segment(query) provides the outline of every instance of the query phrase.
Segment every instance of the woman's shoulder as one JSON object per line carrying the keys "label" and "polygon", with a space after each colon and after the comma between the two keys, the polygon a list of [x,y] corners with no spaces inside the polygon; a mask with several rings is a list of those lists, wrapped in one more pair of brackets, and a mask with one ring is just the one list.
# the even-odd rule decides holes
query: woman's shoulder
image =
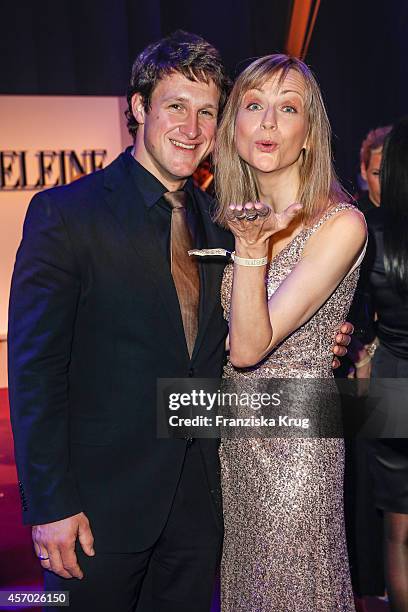
{"label": "woman's shoulder", "polygon": [[365,233],[367,225],[364,214],[358,209],[358,207],[351,203],[341,203],[333,207],[332,212],[328,220],[330,222],[334,225],[346,227],[346,226],[350,227],[363,228]]}
{"label": "woman's shoulder", "polygon": [[338,203],[328,205],[326,211],[313,223],[309,229],[310,233],[314,233],[318,231],[322,234],[328,232],[353,230],[359,231],[366,234],[367,226],[364,215],[355,205],[349,202],[340,202]]}
{"label": "woman's shoulder", "polygon": [[367,226],[364,215],[358,209],[356,206],[348,202],[331,205],[315,224],[310,229],[310,238],[308,246],[312,247],[318,242],[320,245],[322,241],[332,242],[340,247],[350,247],[354,244],[357,246],[363,246],[367,238]]}

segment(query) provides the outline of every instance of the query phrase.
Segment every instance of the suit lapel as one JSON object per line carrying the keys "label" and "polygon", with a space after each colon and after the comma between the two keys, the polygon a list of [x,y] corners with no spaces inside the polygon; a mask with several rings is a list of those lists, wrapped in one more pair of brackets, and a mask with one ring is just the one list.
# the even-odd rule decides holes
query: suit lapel
{"label": "suit lapel", "polygon": [[131,246],[135,255],[135,266],[143,266],[150,270],[152,282],[156,285],[158,293],[162,301],[163,309],[167,314],[180,342],[188,355],[179,305],[177,295],[169,267],[163,253],[157,237],[156,229],[149,217],[149,211],[143,203],[143,199],[136,182],[120,156],[113,163],[104,170],[105,199],[109,208],[119,225],[126,240]]}

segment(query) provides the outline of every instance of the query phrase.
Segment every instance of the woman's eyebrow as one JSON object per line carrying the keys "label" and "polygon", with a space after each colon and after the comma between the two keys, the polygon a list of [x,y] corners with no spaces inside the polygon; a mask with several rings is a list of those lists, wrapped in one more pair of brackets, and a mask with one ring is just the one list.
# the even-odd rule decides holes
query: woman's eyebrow
{"label": "woman's eyebrow", "polygon": [[296,90],[292,90],[288,89],[278,92],[282,95],[284,95],[288,93],[294,93],[302,97],[302,93]]}
{"label": "woman's eyebrow", "polygon": [[242,95],[246,95],[248,93],[255,91],[259,92],[264,93],[264,90],[261,88],[253,87],[249,89],[245,91],[246,92]]}

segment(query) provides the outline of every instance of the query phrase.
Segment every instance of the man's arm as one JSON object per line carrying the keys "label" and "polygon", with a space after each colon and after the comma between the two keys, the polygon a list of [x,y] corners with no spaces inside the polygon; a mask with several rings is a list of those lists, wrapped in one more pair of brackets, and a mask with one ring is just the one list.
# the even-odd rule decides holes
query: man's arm
{"label": "man's arm", "polygon": [[[34,197],[29,207],[24,226],[23,239],[17,254],[10,297],[8,342],[9,356],[9,382],[11,417],[15,446],[16,461],[23,504],[23,520],[25,524],[44,525],[81,514],[82,509],[70,463],[69,452],[69,421],[68,376],[74,327],[80,291],[80,277],[65,224],[51,194],[44,193]],[[37,551],[38,555],[49,556],[46,550]],[[65,540],[60,529],[59,540]],[[49,568],[47,561],[42,564]]]}

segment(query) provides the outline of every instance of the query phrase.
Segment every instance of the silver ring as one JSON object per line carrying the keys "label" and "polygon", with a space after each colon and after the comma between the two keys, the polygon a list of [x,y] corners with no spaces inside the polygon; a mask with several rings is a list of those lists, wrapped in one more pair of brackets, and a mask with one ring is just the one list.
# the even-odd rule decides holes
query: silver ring
{"label": "silver ring", "polygon": [[257,211],[259,217],[266,217],[270,214],[270,210],[271,210],[268,206],[264,206],[263,208]]}
{"label": "silver ring", "polygon": [[246,218],[245,213],[245,211],[239,211],[236,209],[230,210],[232,209],[228,209],[227,214],[227,218],[231,221],[237,220],[241,220]]}
{"label": "silver ring", "polygon": [[48,556],[46,557],[42,555],[38,555],[38,558],[43,561],[44,560],[49,560],[49,557]]}
{"label": "silver ring", "polygon": [[245,214],[245,216],[246,220],[251,221],[253,221],[257,219],[258,217],[258,212],[255,210],[252,209],[247,211],[251,214]]}

